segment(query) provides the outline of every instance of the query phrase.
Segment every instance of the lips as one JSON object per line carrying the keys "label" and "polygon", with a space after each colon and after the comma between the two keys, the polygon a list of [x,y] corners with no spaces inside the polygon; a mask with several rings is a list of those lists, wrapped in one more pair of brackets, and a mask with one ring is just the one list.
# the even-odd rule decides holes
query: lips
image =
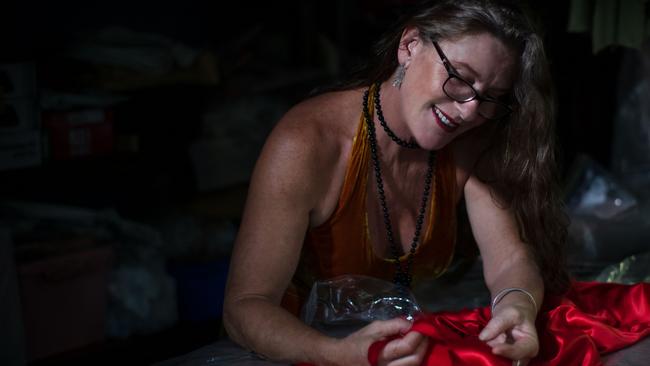
{"label": "lips", "polygon": [[436,116],[435,120],[440,127],[445,131],[451,133],[458,129],[460,126],[458,123],[454,122],[452,118],[448,116],[443,112],[435,106],[433,106],[434,115]]}

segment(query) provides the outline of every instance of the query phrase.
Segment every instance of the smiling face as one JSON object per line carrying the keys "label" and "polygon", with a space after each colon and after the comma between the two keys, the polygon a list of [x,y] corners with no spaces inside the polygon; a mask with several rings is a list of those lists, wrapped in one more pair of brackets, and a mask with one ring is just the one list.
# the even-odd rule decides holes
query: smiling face
{"label": "smiling face", "polygon": [[[438,52],[431,41],[419,37],[416,29],[411,29],[403,34],[398,53],[399,62],[405,65],[406,69],[404,80],[398,92],[400,101],[396,118],[403,121],[406,134],[413,136],[418,144],[426,149],[440,149],[461,134],[488,121],[479,114],[479,98],[466,102],[459,102],[452,99],[443,91],[443,86],[449,75]],[[439,40],[438,45],[457,74],[466,81],[483,97],[498,99],[507,95],[511,91],[517,67],[517,61],[515,53],[497,38],[487,33],[479,33],[448,40]]]}

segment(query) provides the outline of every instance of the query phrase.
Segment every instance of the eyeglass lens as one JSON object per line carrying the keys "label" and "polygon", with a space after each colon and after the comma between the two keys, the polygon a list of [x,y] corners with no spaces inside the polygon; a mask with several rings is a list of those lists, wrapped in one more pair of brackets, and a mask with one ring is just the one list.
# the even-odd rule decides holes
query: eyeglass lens
{"label": "eyeglass lens", "polygon": [[[474,88],[465,81],[455,76],[450,76],[447,81],[443,85],[443,90],[449,97],[459,102],[467,102],[478,97],[478,96]],[[498,103],[489,100],[481,99],[478,108],[479,114],[488,119],[498,119],[508,114],[509,112],[508,108]]]}

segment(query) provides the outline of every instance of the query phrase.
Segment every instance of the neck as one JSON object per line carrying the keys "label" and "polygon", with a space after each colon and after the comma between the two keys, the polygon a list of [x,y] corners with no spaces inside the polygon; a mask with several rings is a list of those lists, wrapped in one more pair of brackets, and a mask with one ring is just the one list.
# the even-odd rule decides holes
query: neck
{"label": "neck", "polygon": [[[373,123],[375,127],[376,134],[375,138],[379,149],[378,157],[384,166],[388,169],[387,174],[391,174],[397,176],[405,172],[401,171],[412,163],[426,161],[427,151],[417,148],[407,148],[400,145],[391,138],[381,125],[377,116],[377,106],[375,105],[373,116]],[[398,89],[386,82],[381,85],[380,102],[387,125],[400,138],[411,135],[406,130],[405,125],[402,120],[395,117],[400,114],[397,113],[400,95]],[[385,105],[389,105],[387,113]],[[401,123],[396,124],[392,121],[394,120]],[[395,118],[388,117],[393,115]]]}
{"label": "neck", "polygon": [[416,162],[422,162],[427,155],[427,151],[420,149],[408,149],[398,145],[386,134],[384,133],[380,124],[375,120],[375,126],[377,137],[377,144],[379,148],[379,158],[382,162],[384,164],[389,167],[393,167],[400,166],[404,164],[410,164]]}
{"label": "neck", "polygon": [[[381,83],[380,94],[380,105],[383,113],[384,119],[390,129],[398,137],[406,142],[412,142],[413,138],[412,134],[402,116],[402,95],[399,89],[393,86],[388,82]],[[383,130],[380,134],[386,135]]]}
{"label": "neck", "polygon": [[373,120],[376,131],[376,140],[380,150],[380,159],[387,164],[391,165],[418,160],[422,158],[422,150],[418,148],[411,148],[402,146],[391,137],[381,124],[378,115],[378,106],[382,110],[385,123],[392,133],[404,142],[412,142],[411,134],[403,120],[399,118],[400,100],[401,96],[398,89],[394,87],[388,82],[384,82],[381,86],[379,102],[379,106],[375,105],[375,111]]}

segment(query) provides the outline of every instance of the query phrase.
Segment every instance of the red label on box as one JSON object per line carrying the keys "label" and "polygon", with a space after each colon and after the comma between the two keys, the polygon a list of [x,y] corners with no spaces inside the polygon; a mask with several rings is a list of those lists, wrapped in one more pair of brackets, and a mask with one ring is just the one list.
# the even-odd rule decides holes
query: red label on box
{"label": "red label on box", "polygon": [[51,157],[55,160],[63,160],[78,157],[87,157],[105,155],[112,153],[114,144],[113,121],[113,112],[106,109],[89,109],[85,110],[59,112],[57,111],[43,112],[43,126],[48,133]]}

